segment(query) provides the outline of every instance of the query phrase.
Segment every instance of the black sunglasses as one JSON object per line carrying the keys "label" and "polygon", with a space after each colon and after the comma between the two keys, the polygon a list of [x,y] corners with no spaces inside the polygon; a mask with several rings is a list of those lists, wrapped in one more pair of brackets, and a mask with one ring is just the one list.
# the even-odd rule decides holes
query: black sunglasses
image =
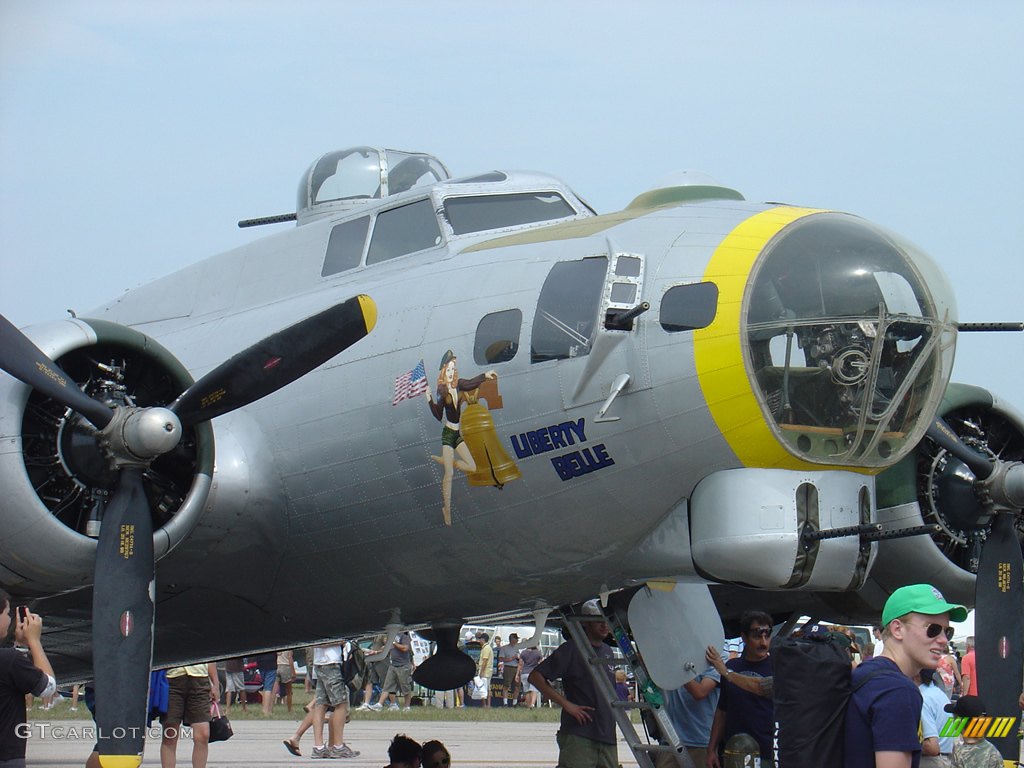
{"label": "black sunglasses", "polygon": [[444,766],[450,765],[451,761],[450,756],[445,756],[427,765],[425,768],[441,768]]}
{"label": "black sunglasses", "polygon": [[766,628],[760,629],[751,629],[747,634],[751,637],[759,637],[770,638],[772,633],[772,629]]}
{"label": "black sunglasses", "polygon": [[952,641],[954,634],[954,628],[950,626],[943,627],[943,626],[937,623],[929,623],[926,628],[926,634],[928,638],[935,638],[941,634],[944,633],[947,640]]}

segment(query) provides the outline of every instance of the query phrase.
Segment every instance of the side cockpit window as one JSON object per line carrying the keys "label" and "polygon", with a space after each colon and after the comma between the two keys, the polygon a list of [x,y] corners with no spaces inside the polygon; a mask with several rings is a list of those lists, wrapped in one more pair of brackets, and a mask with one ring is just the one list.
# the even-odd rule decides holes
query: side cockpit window
{"label": "side cockpit window", "polygon": [[381,212],[376,219],[366,259],[368,265],[438,246],[443,242],[432,203],[428,198],[404,206]]}
{"label": "side cockpit window", "polygon": [[444,213],[455,235],[459,235],[560,219],[575,216],[576,212],[562,196],[554,192],[534,192],[528,193],[450,197],[444,201]]}
{"label": "side cockpit window", "polygon": [[360,263],[369,223],[369,217],[366,216],[338,224],[332,228],[328,244],[327,252],[321,274],[324,277],[357,267]]}
{"label": "side cockpit window", "polygon": [[531,362],[535,363],[581,356],[589,354],[597,320],[600,301],[608,266],[607,256],[555,264],[548,276],[541,291],[531,339]]}
{"label": "side cockpit window", "polygon": [[660,311],[660,323],[663,329],[670,333],[695,330],[709,326],[713,321],[717,313],[718,289],[716,284],[709,282],[673,286],[663,295]]}
{"label": "side cockpit window", "polygon": [[518,352],[523,313],[518,309],[511,309],[489,314],[482,318],[477,328],[474,346],[474,360],[479,366],[511,361]]}

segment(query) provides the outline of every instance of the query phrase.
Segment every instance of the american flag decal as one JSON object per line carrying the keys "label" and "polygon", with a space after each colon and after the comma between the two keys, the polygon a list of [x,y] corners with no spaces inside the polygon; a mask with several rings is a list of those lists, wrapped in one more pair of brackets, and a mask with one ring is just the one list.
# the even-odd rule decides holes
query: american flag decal
{"label": "american flag decal", "polygon": [[411,371],[396,377],[394,396],[392,406],[397,405],[400,401],[417,396],[427,391],[428,386],[425,371],[424,361],[421,359]]}

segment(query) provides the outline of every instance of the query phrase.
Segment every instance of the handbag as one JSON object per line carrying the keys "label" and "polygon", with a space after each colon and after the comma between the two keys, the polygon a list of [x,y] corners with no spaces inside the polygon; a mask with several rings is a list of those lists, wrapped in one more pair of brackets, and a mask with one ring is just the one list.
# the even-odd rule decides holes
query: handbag
{"label": "handbag", "polygon": [[233,736],[233,730],[228,717],[222,714],[219,708],[219,704],[215,702],[212,706],[211,711],[211,718],[209,726],[210,733],[209,738],[210,742],[226,741]]}
{"label": "handbag", "polygon": [[470,698],[474,700],[484,700],[487,696],[487,687],[483,679],[479,676],[475,676],[469,683],[469,690]]}

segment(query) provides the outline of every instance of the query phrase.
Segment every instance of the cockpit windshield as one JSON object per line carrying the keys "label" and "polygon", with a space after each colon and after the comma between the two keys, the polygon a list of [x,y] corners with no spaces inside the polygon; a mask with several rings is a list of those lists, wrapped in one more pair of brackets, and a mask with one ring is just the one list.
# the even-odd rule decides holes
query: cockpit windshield
{"label": "cockpit windshield", "polygon": [[855,218],[840,214],[819,214],[802,219],[781,232],[768,246],[746,298],[746,352],[763,404],[778,435],[794,454],[821,463],[840,463],[855,458],[863,465],[882,465],[921,436],[918,415],[942,395],[952,362],[955,313],[950,297],[930,294],[927,286],[945,286],[945,281],[927,258],[914,247]]}

